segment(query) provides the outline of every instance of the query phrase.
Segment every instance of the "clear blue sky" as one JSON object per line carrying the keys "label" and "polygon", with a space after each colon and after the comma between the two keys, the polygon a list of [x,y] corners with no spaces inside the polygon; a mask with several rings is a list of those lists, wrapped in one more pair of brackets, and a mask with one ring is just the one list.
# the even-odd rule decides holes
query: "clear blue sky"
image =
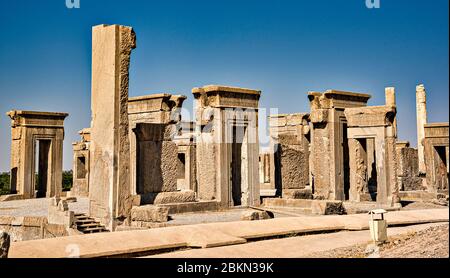
{"label": "clear blue sky", "polygon": [[221,1],[81,0],[81,9],[66,9],[65,0],[0,0],[0,21],[2,28],[0,50],[0,171],[9,171],[10,125],[6,112],[12,109],[69,112],[65,125],[66,135],[64,143],[64,169],[71,169],[72,150],[71,143],[79,139],[77,131],[90,125],[91,26],[99,24],[120,24],[134,27],[137,35],[137,49],[132,53],[130,96],[162,92],[185,94],[189,97],[185,107],[192,109],[191,88],[212,83],[262,89],[261,107],[277,107],[280,113],[309,112],[306,91],[336,89],[371,93],[370,105],[382,105],[384,101],[384,87],[396,86],[400,140],[409,140],[416,146],[415,85],[424,83],[428,92],[429,122],[448,121],[449,73],[448,0],[381,0],[381,9],[366,9],[365,0],[316,0],[312,1],[226,0]]}

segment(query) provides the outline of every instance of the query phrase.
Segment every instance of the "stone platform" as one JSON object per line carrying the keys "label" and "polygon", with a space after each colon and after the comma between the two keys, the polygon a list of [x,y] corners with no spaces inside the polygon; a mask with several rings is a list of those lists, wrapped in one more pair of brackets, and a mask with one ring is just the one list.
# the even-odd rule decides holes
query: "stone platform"
{"label": "stone platform", "polygon": [[[11,245],[9,257],[14,258],[64,258],[72,254],[73,248],[77,248],[77,256],[83,258],[125,256],[123,257],[162,253],[171,250],[202,247],[202,248],[233,245],[247,242],[249,240],[261,240],[270,238],[322,232],[330,232],[350,230],[368,230],[368,214],[357,214],[340,216],[336,215],[303,217],[289,217],[257,221],[241,221],[221,223],[213,223],[159,228],[147,230],[131,231],[65,237],[52,239],[47,239],[24,242],[15,242]],[[385,217],[389,226],[407,225],[442,222],[448,222],[450,210],[446,209],[436,209],[390,212]]]}

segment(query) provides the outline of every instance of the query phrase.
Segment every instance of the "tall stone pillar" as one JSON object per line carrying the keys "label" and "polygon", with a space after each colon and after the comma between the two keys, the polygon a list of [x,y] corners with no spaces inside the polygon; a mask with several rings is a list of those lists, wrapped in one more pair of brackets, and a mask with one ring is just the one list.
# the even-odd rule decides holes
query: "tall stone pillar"
{"label": "tall stone pillar", "polygon": [[90,216],[96,218],[110,230],[114,230],[117,225],[129,218],[132,203],[130,194],[129,159],[128,93],[129,69],[131,51],[136,45],[135,34],[132,28],[118,25],[100,25],[93,27],[92,42],[92,93],[91,107],[92,111],[91,134],[91,172],[89,178],[90,189],[89,193],[90,205]]}
{"label": "tall stone pillar", "polygon": [[[396,103],[395,88],[393,87],[388,87],[386,88],[385,89],[385,98],[386,106],[389,106],[396,107]],[[396,118],[395,117],[393,125],[394,137],[396,138],[398,137],[397,122]]]}
{"label": "tall stone pillar", "polygon": [[417,124],[417,133],[418,137],[417,137],[419,168],[419,173],[426,173],[426,169],[424,157],[424,149],[423,140],[425,136],[425,129],[424,127],[427,122],[426,98],[426,93],[425,88],[423,84],[416,86],[416,102]]}

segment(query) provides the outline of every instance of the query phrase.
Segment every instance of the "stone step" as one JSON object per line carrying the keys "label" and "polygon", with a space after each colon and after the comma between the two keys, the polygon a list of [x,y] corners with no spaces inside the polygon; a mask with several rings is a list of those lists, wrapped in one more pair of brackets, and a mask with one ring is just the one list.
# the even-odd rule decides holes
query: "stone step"
{"label": "stone step", "polygon": [[86,233],[90,233],[103,232],[107,232],[107,231],[103,226],[99,226],[97,227],[82,229],[81,228],[81,232]]}
{"label": "stone step", "polygon": [[92,227],[104,227],[102,226],[98,223],[96,222],[92,222],[94,223],[89,223],[85,224],[77,225],[77,228],[80,229]]}
{"label": "stone step", "polygon": [[94,219],[85,214],[79,213],[75,215],[75,221],[76,229],[81,232],[86,234],[89,233],[108,232],[108,230],[102,225]]}
{"label": "stone step", "polygon": [[75,223],[89,224],[90,223],[96,223],[96,221],[92,219],[84,219],[80,220],[75,220]]}

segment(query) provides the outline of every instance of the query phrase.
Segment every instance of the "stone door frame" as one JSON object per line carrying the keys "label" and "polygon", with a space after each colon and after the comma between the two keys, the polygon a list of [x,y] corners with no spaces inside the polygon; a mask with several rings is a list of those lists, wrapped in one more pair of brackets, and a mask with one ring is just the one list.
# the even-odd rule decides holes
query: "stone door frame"
{"label": "stone door frame", "polygon": [[[388,171],[389,164],[386,158],[387,151],[386,144],[387,128],[383,126],[378,127],[348,127],[348,131],[347,135],[349,143],[350,174],[350,201],[361,201],[361,197],[356,186],[353,181],[355,180],[353,176],[357,174],[354,168],[355,166],[351,161],[355,159],[354,155],[356,150],[351,149],[352,144],[352,140],[358,141],[357,145],[360,144],[358,140],[365,139],[373,139],[374,141],[375,158],[377,177],[377,190],[376,203],[388,204],[391,194],[391,189],[389,183]],[[366,181],[365,187],[368,187],[368,181]],[[367,168],[367,161],[366,166]]]}

